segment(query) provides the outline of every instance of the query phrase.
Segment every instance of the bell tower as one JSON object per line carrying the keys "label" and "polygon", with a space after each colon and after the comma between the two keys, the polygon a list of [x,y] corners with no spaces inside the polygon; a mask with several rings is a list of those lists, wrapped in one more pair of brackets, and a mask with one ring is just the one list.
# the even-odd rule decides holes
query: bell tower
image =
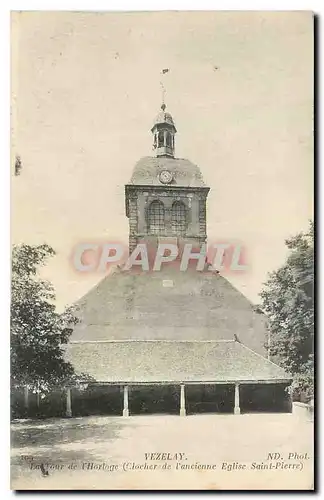
{"label": "bell tower", "polygon": [[130,182],[125,187],[125,201],[126,215],[129,220],[129,251],[133,251],[137,244],[144,241],[154,247],[161,241],[171,240],[179,246],[186,242],[191,243],[196,247],[206,242],[207,237],[206,228],[206,205],[209,188],[205,184],[199,167],[187,159],[175,157],[175,135],[177,131],[171,114],[165,110],[167,106],[163,103],[151,129],[153,137],[153,148],[155,156],[141,158],[134,167]]}

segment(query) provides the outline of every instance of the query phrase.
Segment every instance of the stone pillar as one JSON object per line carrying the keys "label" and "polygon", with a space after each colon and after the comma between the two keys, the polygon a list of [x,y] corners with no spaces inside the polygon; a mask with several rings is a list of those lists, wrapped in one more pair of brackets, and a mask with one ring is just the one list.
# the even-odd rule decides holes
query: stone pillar
{"label": "stone pillar", "polygon": [[[165,212],[165,228],[166,234],[172,234],[172,208],[173,200],[171,199],[166,198],[164,202]],[[162,243],[168,243],[170,237],[168,237],[162,239]],[[170,241],[171,244],[177,244],[177,240],[173,237],[173,241]]]}
{"label": "stone pillar", "polygon": [[197,235],[200,233],[199,214],[199,198],[197,194],[195,194],[193,198],[191,200],[191,210],[189,210],[189,214],[188,227],[187,231],[192,235]]}
{"label": "stone pillar", "polygon": [[72,417],[72,410],[71,393],[71,389],[69,388],[67,388],[66,393],[66,417]]}
{"label": "stone pillar", "polygon": [[142,193],[138,195],[137,204],[137,229],[138,233],[142,234],[146,233],[147,224],[145,214],[146,196]]}
{"label": "stone pillar", "polygon": [[234,414],[240,414],[240,402],[239,383],[236,383],[235,386],[235,390],[234,407]]}
{"label": "stone pillar", "polygon": [[180,416],[186,416],[186,412],[185,395],[185,385],[183,384],[181,384],[180,389]]}
{"label": "stone pillar", "polygon": [[128,386],[124,386],[124,390],[123,394],[124,396],[123,401],[124,399],[123,413],[123,417],[127,417],[129,416],[128,399]]}
{"label": "stone pillar", "polygon": [[28,412],[29,406],[29,390],[27,384],[24,388],[24,407],[26,412]]}

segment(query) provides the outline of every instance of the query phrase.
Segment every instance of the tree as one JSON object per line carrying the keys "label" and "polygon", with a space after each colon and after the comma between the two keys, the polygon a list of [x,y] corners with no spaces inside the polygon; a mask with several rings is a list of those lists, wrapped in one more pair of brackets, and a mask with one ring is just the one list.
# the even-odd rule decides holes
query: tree
{"label": "tree", "polygon": [[301,233],[285,241],[289,251],[288,256],[284,265],[270,275],[260,295],[262,300],[262,308],[268,318],[268,325],[270,341],[268,347],[270,356],[274,359],[293,376],[293,395],[299,397],[303,394],[308,398],[313,397],[314,391],[313,379],[314,375],[314,226],[312,221],[307,233]]}
{"label": "tree", "polygon": [[13,247],[12,258],[11,318],[11,377],[12,387],[27,386],[34,392],[41,394],[49,391],[53,388],[70,383],[76,378],[72,364],[64,360],[64,354],[63,345],[66,344],[73,330],[73,326],[77,321],[71,308],[66,309],[62,315],[56,311],[54,289],[51,283],[40,278],[38,272],[39,268],[44,265],[49,257],[55,255],[54,249],[47,245],[31,246],[23,244]]}

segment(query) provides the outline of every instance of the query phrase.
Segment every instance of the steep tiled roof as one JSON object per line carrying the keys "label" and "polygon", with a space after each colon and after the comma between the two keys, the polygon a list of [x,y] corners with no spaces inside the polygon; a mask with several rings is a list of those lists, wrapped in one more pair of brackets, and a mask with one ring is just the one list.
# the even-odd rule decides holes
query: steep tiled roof
{"label": "steep tiled roof", "polygon": [[199,272],[192,270],[181,272],[168,267],[162,267],[162,271],[136,274],[119,271],[107,276],[83,297],[78,303],[81,322],[75,327],[71,340],[132,340],[136,339],[147,340],[233,340],[235,334],[243,344],[261,354],[265,353],[264,345],[266,341],[265,316],[256,312],[251,302],[222,276],[209,272]]}
{"label": "steep tiled roof", "polygon": [[175,177],[170,186],[179,187],[206,187],[200,169],[194,164],[187,159],[162,157],[142,157],[136,164],[133,171],[131,179],[129,184],[138,185],[156,185],[161,186],[158,176],[161,171],[166,169],[172,172]]}
{"label": "steep tiled roof", "polygon": [[247,382],[272,382],[287,381],[291,378],[283,369],[236,341],[207,341],[203,342],[191,341],[110,341],[106,342],[88,342],[70,343],[66,349],[66,358],[73,363],[77,372],[86,373],[98,382],[156,383],[161,382],[232,382],[236,381]]}

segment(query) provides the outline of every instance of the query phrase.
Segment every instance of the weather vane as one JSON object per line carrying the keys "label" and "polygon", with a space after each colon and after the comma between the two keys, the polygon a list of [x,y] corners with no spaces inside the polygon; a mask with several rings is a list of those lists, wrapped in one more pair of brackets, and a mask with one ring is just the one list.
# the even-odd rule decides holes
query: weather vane
{"label": "weather vane", "polygon": [[[163,81],[163,80],[161,77],[160,84],[162,91],[162,106],[165,106],[165,100],[166,90]],[[170,71],[169,67],[161,70],[161,75],[164,75]]]}

